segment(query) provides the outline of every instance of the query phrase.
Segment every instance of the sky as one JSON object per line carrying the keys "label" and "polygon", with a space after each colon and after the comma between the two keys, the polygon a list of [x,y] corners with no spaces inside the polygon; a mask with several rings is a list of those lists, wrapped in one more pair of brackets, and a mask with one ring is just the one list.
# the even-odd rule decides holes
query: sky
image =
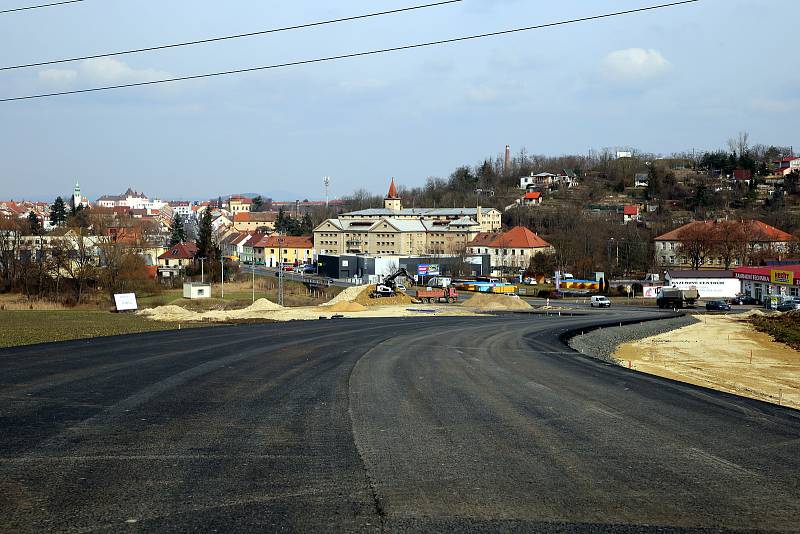
{"label": "sky", "polygon": [[[428,176],[448,176],[456,167],[499,155],[507,144],[537,155],[585,154],[594,149],[624,146],[655,153],[722,148],[738,131],[749,131],[752,142],[800,147],[796,118],[800,110],[800,68],[789,22],[800,18],[798,0],[703,0],[686,6],[463,43],[346,60],[170,84],[0,104],[0,199],[48,199],[70,192],[76,180],[90,199],[132,188],[161,199],[207,198],[241,192],[263,193],[279,200],[324,198],[322,176],[331,176],[331,198],[362,188],[383,194],[392,175],[401,186],[422,185]],[[501,30],[654,5],[659,0],[465,0],[456,4],[372,19],[206,45],[27,69],[0,71],[0,98],[101,86],[288,62]],[[0,66],[112,51],[279,27],[421,4],[426,0],[336,1],[88,0],[76,4],[0,15]],[[37,0],[0,0],[0,10],[45,2]]]}

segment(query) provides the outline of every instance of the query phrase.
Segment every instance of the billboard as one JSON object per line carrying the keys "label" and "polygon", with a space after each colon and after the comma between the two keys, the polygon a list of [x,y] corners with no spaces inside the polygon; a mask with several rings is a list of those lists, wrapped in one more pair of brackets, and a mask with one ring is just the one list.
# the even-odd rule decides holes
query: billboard
{"label": "billboard", "polygon": [[775,284],[782,285],[792,285],[793,283],[794,271],[776,270],[770,270],[770,282]]}
{"label": "billboard", "polygon": [[420,264],[417,269],[419,276],[440,276],[440,266],[437,264]]}
{"label": "billboard", "polygon": [[135,293],[128,293],[126,294],[114,294],[115,305],[118,312],[127,311],[134,311],[138,309]]}

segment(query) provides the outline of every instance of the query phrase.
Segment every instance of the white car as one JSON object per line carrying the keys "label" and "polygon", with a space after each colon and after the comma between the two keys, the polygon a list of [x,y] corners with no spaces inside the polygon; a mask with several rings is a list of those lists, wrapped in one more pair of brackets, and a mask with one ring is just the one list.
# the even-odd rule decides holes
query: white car
{"label": "white car", "polygon": [[400,283],[396,283],[395,286],[396,290],[404,292],[408,291],[404,284]]}
{"label": "white car", "polygon": [[611,301],[605,296],[591,296],[590,307],[600,307],[598,308],[606,307],[611,308]]}

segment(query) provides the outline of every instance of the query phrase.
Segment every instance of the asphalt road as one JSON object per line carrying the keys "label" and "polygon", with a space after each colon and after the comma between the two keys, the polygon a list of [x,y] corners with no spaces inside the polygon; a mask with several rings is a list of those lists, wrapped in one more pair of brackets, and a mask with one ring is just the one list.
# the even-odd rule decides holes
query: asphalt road
{"label": "asphalt road", "polygon": [[9,532],[485,531],[606,532],[665,532],[739,530],[800,531],[800,412],[655,378],[583,357],[562,346],[557,336],[566,329],[649,314],[616,310],[581,317],[510,315],[505,317],[330,321],[224,327],[80,341],[0,351],[0,531]]}

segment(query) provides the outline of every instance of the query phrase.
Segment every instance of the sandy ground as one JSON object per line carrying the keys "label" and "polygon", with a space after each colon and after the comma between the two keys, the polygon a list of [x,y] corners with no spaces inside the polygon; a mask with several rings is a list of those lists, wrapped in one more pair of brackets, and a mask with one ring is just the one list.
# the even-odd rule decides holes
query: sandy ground
{"label": "sandy ground", "polygon": [[366,317],[411,317],[423,315],[428,316],[473,316],[492,311],[517,311],[533,309],[530,305],[515,296],[475,294],[463,304],[413,304],[412,299],[404,294],[393,298],[368,298],[373,286],[355,286],[347,289],[325,304],[313,307],[283,307],[266,299],[260,299],[247,308],[234,310],[219,310],[203,312],[196,312],[174,305],[170,305],[142,310],[139,314],[154,320],[176,322],[225,322],[245,320],[272,320],[276,321],[315,320],[321,318],[329,318],[335,315],[349,318]]}
{"label": "sandy ground", "polygon": [[775,341],[767,334],[756,331],[742,316],[706,315],[699,316],[700,322],[674,331],[620,346],[614,356],[623,365],[644,372],[676,380],[800,409],[800,352]]}

